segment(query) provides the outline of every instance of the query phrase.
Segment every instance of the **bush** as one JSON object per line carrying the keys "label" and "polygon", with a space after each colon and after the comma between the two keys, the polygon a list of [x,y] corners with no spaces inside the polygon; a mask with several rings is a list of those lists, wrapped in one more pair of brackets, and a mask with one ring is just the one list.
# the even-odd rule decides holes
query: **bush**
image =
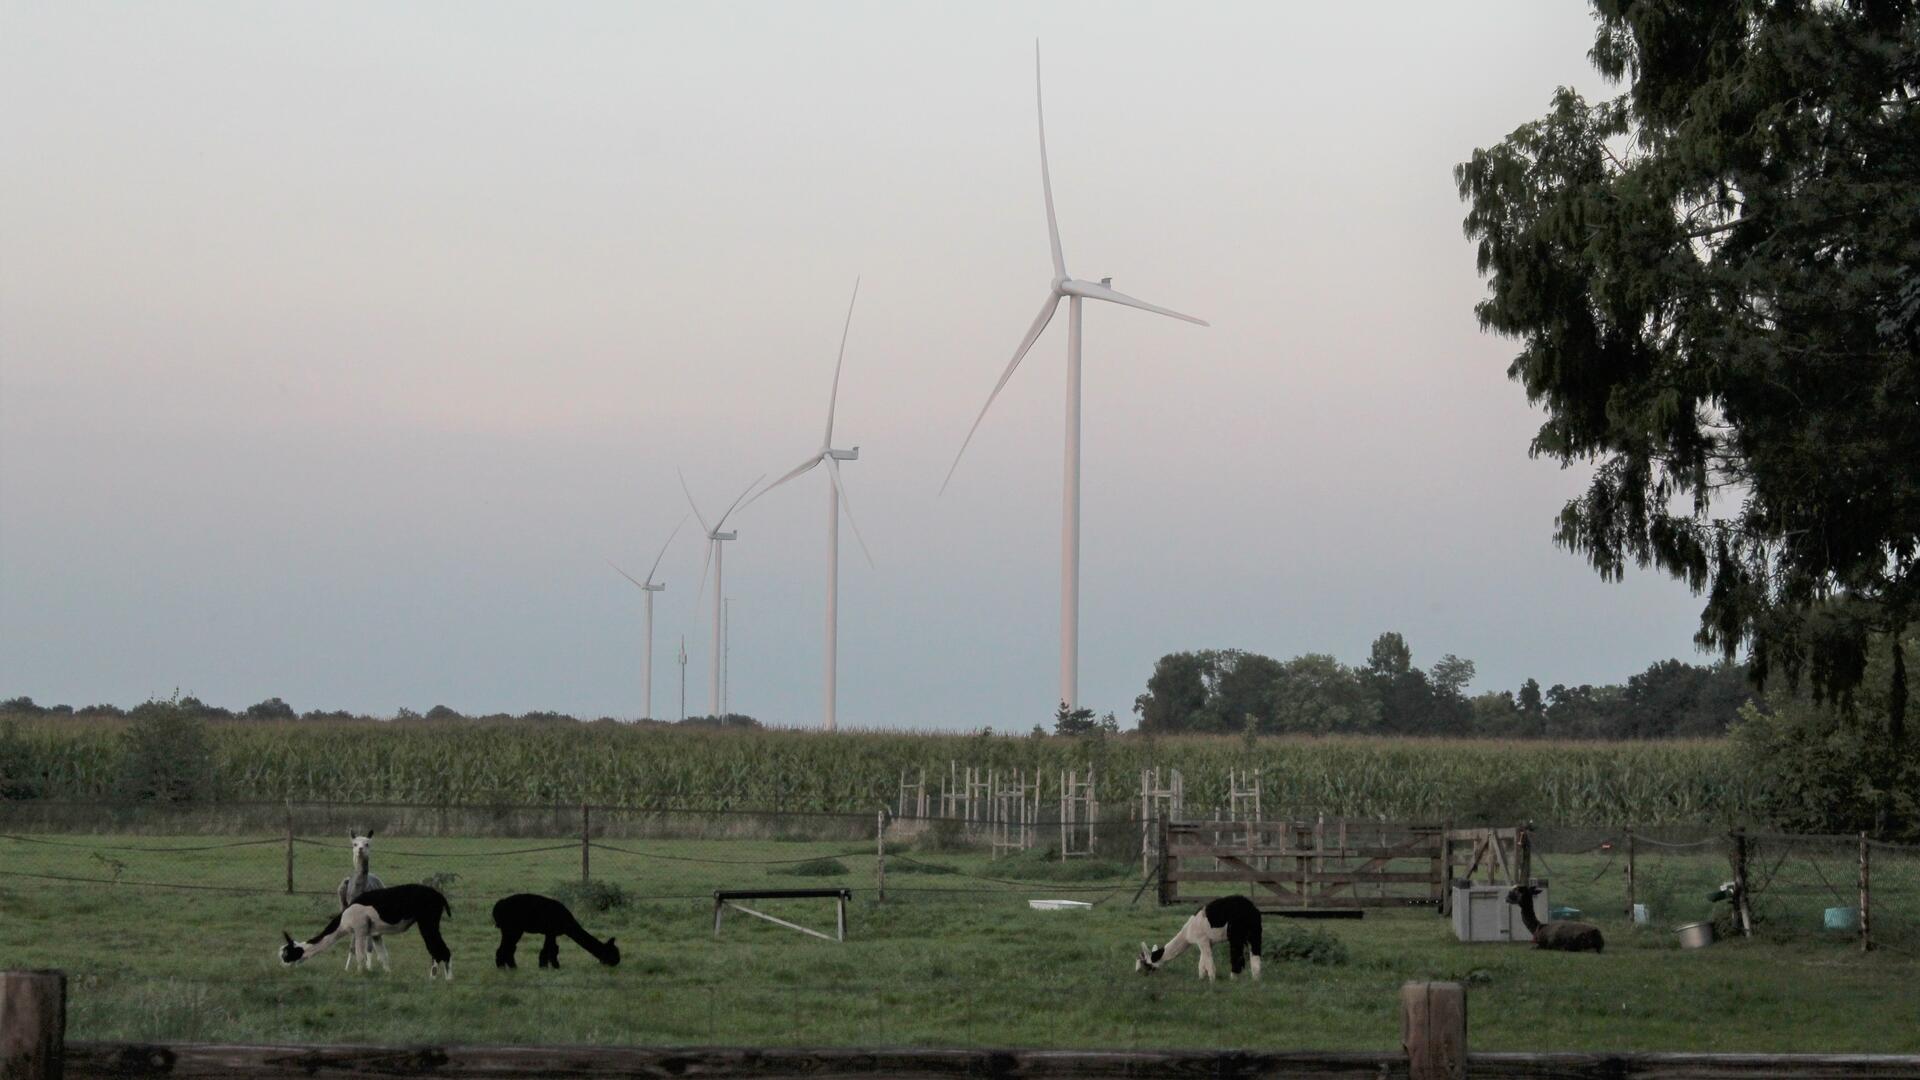
{"label": "bush", "polygon": [[122,734],[120,764],[116,780],[117,794],[126,800],[177,803],[209,800],[215,796],[215,767],[213,747],[203,719],[177,697],[166,700],[151,700],[131,711],[131,722]]}
{"label": "bush", "polygon": [[787,876],[812,877],[843,876],[851,872],[845,864],[834,858],[819,858],[784,867],[776,868],[771,873]]}
{"label": "bush", "polygon": [[1741,720],[1733,730],[1734,743],[1759,792],[1755,801],[1770,825],[1785,831],[1827,833],[1871,832],[1887,839],[1912,839],[1920,833],[1920,756],[1911,743],[1897,748],[1889,744],[1883,710],[1875,710],[1875,703],[1863,700],[1853,716],[1837,709],[1782,695],[1774,697],[1771,714],[1750,704],[1741,710]]}
{"label": "bush", "polygon": [[1342,941],[1324,930],[1306,927],[1287,919],[1266,920],[1264,926],[1262,955],[1264,960],[1300,961],[1323,966],[1345,965],[1350,958],[1348,949]]}
{"label": "bush", "polygon": [[628,906],[631,900],[626,891],[615,882],[604,880],[592,880],[587,882],[567,881],[558,883],[551,889],[551,895],[575,911],[607,912]]}

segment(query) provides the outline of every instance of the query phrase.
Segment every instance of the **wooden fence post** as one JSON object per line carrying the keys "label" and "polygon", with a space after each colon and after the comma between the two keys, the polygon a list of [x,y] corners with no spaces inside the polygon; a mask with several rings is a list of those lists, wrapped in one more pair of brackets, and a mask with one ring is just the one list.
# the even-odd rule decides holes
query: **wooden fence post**
{"label": "wooden fence post", "polygon": [[583,801],[580,808],[581,824],[581,880],[583,884],[589,883],[590,877],[590,812],[588,803]]}
{"label": "wooden fence post", "polygon": [[1163,906],[1173,903],[1174,884],[1170,876],[1175,863],[1175,858],[1171,852],[1167,818],[1164,811],[1158,815],[1156,828],[1160,857],[1158,872],[1158,901]]}
{"label": "wooden fence post", "polygon": [[1861,952],[1866,952],[1872,949],[1870,926],[1870,842],[1867,831],[1862,830],[1859,839],[1859,861],[1858,882],[1859,898],[1858,927]]}
{"label": "wooden fence post", "polygon": [[1752,937],[1752,923],[1748,893],[1748,840],[1744,827],[1734,829],[1734,901],[1736,921],[1743,937]]}
{"label": "wooden fence post", "polygon": [[1407,982],[1400,988],[1402,1047],[1407,1055],[1410,1080],[1464,1080],[1466,1075],[1467,1035],[1466,995],[1462,984],[1454,982]]}
{"label": "wooden fence post", "polygon": [[294,877],[295,845],[294,817],[290,801],[287,806],[286,821],[285,856],[285,889],[288,896],[295,892]]}
{"label": "wooden fence post", "polygon": [[882,903],[885,899],[885,848],[884,837],[886,825],[887,812],[884,807],[877,812],[876,843],[876,879],[878,898]]}
{"label": "wooden fence post", "polygon": [[1635,901],[1635,837],[1633,828],[1629,825],[1625,830],[1625,914],[1629,921],[1633,921]]}
{"label": "wooden fence post", "polygon": [[61,971],[36,971],[7,971],[0,974],[0,1075],[9,1080],[59,1080],[64,1074],[64,1038],[67,977]]}

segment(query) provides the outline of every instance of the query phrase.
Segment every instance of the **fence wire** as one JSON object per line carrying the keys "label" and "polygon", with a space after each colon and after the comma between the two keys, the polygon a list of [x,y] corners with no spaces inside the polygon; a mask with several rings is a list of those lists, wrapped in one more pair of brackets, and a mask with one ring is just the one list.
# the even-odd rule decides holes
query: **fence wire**
{"label": "fence wire", "polygon": [[[373,832],[371,872],[384,883],[423,882],[441,888],[457,907],[482,909],[509,892],[542,892],[589,905],[711,899],[716,890],[846,888],[870,899],[1072,899],[1095,903],[1152,901],[1157,858],[1141,844],[1152,836],[1131,807],[1104,807],[1094,820],[1063,823],[1052,807],[1040,807],[1020,829],[969,818],[895,818],[890,811],[860,814],[642,809],[583,806],[224,803],[173,807],[39,801],[0,802],[0,886],[11,889],[110,888],[312,897],[316,913],[330,909],[352,868],[348,834]],[[1564,913],[1667,930],[1695,922],[1716,922],[1723,936],[1744,931],[1726,886],[1741,878],[1754,937],[1859,944],[1862,921],[1873,946],[1920,953],[1920,848],[1847,837],[1732,832],[1720,826],[1580,827],[1534,825],[1529,832],[1532,875],[1548,882],[1548,904]]]}

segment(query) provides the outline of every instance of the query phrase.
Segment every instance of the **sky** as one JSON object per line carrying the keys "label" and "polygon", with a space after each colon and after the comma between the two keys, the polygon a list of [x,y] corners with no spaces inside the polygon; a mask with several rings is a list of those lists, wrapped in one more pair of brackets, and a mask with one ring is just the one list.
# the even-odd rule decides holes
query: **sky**
{"label": "sky", "polygon": [[[176,690],[237,709],[275,695],[298,708],[643,715],[641,595],[607,561],[641,575],[686,511],[678,469],[710,518],[758,475],[779,476],[818,447],[848,297],[859,278],[835,423],[851,510],[873,562],[841,527],[839,721],[847,727],[1019,730],[1049,720],[1057,697],[1065,318],[1056,319],[996,402],[943,495],[939,483],[1051,280],[1034,113],[1034,41],[1042,47],[1052,180],[1069,272],[1211,321],[1207,328],[1091,302],[1084,318],[1081,701],[1124,720],[1161,654],[1200,647],[1329,654],[1356,665],[1381,631],[1401,631],[1421,668],[1452,652],[1478,665],[1471,691],[1620,680],[1668,656],[1693,660],[1699,598],[1652,571],[1610,584],[1552,541],[1554,516],[1590,475],[1526,453],[1540,416],[1504,373],[1517,345],[1479,332],[1472,306],[1483,295],[1450,169],[1547,108],[1556,85],[1605,92],[1585,58],[1594,24],[1581,3],[1481,0],[1463,5],[1247,3],[0,4],[0,696],[127,705]],[[817,470],[761,498],[730,521],[727,706],[771,723],[812,727],[821,715],[828,478]],[[708,712],[710,599],[696,599],[705,548],[691,525],[665,551],[656,611],[654,716],[679,716],[678,641],[686,636],[687,712]]]}

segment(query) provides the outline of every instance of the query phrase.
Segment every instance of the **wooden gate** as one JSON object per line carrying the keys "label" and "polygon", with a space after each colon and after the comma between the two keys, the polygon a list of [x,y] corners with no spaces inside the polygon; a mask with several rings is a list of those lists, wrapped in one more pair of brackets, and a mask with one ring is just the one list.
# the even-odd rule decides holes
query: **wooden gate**
{"label": "wooden gate", "polygon": [[1164,822],[1159,892],[1162,904],[1188,904],[1228,893],[1248,893],[1270,913],[1356,911],[1367,908],[1441,905],[1444,895],[1443,826],[1324,821]]}

